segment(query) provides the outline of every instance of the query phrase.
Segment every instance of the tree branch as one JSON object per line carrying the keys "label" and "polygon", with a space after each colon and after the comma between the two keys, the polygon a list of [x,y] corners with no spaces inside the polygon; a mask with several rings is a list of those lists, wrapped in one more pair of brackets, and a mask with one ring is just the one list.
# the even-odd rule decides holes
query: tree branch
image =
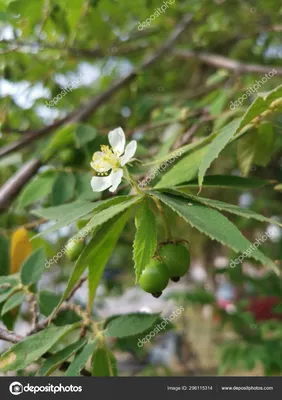
{"label": "tree branch", "polygon": [[15,333],[2,328],[0,328],[0,340],[7,341],[15,344],[16,343],[20,342],[24,337],[19,335]]}
{"label": "tree branch", "polygon": [[4,211],[5,209],[9,207],[10,202],[15,198],[25,184],[30,180],[33,175],[37,172],[41,165],[41,161],[35,158],[31,160],[22,166],[22,168],[3,185],[0,191],[0,213]]}
{"label": "tree branch", "polygon": [[277,72],[276,75],[282,76],[282,68],[273,65],[269,65],[249,64],[238,61],[219,55],[202,52],[176,50],[172,53],[180,58],[187,59],[195,58],[200,61],[206,64],[213,66],[217,68],[223,68],[234,71],[239,74],[249,73],[262,74],[269,73],[272,69],[276,69]]}

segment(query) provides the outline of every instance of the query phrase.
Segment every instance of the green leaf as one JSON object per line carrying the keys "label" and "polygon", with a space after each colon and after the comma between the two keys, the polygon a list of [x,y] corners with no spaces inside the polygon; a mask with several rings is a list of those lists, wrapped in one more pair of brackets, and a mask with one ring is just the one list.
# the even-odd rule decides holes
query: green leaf
{"label": "green leaf", "polygon": [[259,221],[266,222],[280,226],[282,226],[282,224],[276,220],[268,218],[249,209],[239,207],[235,205],[228,203],[222,202],[217,200],[196,196],[189,194],[178,193],[172,189],[170,192],[173,194],[180,195],[183,197],[187,198],[213,208],[230,213],[241,216],[245,218],[255,219]]}
{"label": "green leaf", "polygon": [[271,103],[278,99],[282,99],[282,85],[279,86],[265,95],[263,96],[258,96],[248,109],[242,119],[240,125],[240,129],[241,129],[251,122],[254,118],[259,116],[261,114],[266,110],[270,108]]}
{"label": "green leaf", "polygon": [[[64,293],[59,303],[53,312],[54,313],[66,298],[87,267],[89,266],[89,277],[88,279],[89,285],[89,302],[91,297],[95,295],[95,287],[99,282],[105,265],[102,263],[106,262],[111,252],[111,246],[115,245],[114,239],[115,241],[119,235],[119,229],[123,228],[122,224],[125,224],[128,218],[127,212],[125,213],[115,222],[109,221],[107,225],[100,230],[98,234],[94,235],[77,260],[68,282]],[[99,258],[95,259],[95,263],[97,262],[98,267],[96,269],[94,264],[91,269],[92,260],[97,253]],[[115,226],[116,232],[112,232],[115,231],[111,228]],[[91,289],[91,296],[90,294]]]}
{"label": "green leaf", "polygon": [[249,173],[252,166],[254,162],[256,147],[257,135],[255,131],[252,131],[243,137],[239,139],[237,146],[237,158],[239,167],[243,176],[247,176]]}
{"label": "green leaf", "polygon": [[94,200],[100,197],[100,193],[94,192],[93,191],[90,184],[88,183],[91,181],[92,175],[90,172],[77,172],[79,173],[75,173],[76,182],[75,189],[76,197],[80,199],[89,200]]}
{"label": "green leaf", "polygon": [[83,146],[87,143],[91,141],[96,138],[97,134],[97,130],[93,127],[89,125],[85,124],[78,124],[75,131],[75,136],[76,146],[79,148]]}
{"label": "green leaf", "polygon": [[2,309],[1,315],[3,316],[5,314],[9,311],[20,305],[23,301],[25,297],[25,294],[21,291],[19,292],[17,292],[10,297],[9,298],[4,305]]}
{"label": "green leaf", "polygon": [[270,123],[263,123],[259,125],[258,130],[255,155],[254,162],[255,165],[259,165],[265,167],[270,161],[272,157],[272,154],[274,150],[275,136],[274,137],[273,125]]}
{"label": "green leaf", "polygon": [[[252,104],[241,119],[236,119],[231,122],[227,125],[217,134],[215,138],[209,146],[208,152],[204,157],[199,169],[199,173],[198,177],[199,181],[199,186],[202,187],[204,177],[207,170],[210,166],[213,161],[217,158],[219,154],[232,139],[235,139],[239,136],[245,132],[241,131],[251,122],[257,117],[265,111],[270,110],[273,106],[273,102],[278,99],[282,99],[282,85],[281,85],[263,97],[258,97]],[[282,107],[282,101],[280,105]],[[235,135],[238,133],[236,137]]]}
{"label": "green leaf", "polygon": [[103,344],[104,345],[99,345],[94,351],[92,357],[91,363],[92,367],[92,376],[117,376],[117,367],[115,358],[113,354],[108,348],[107,346]]}
{"label": "green leaf", "polygon": [[50,291],[44,290],[45,291],[40,291],[39,296],[39,305],[40,311],[44,316],[48,317],[57,306],[60,300],[60,296]]}
{"label": "green leaf", "polygon": [[42,376],[50,376],[52,372],[54,372],[63,362],[67,360],[79,350],[86,344],[86,339],[79,339],[79,340],[67,346],[61,350],[55,353],[44,362],[38,372],[37,375]]}
{"label": "green leaf", "polygon": [[43,173],[26,185],[19,198],[19,208],[23,208],[33,203],[42,199],[47,196],[51,192],[56,176],[54,171],[47,171]]}
{"label": "green leaf", "polygon": [[[236,252],[245,252],[251,244],[241,233],[236,226],[232,223],[224,216],[217,211],[197,202],[183,198],[166,194],[154,192],[154,195],[165,204],[173,210],[187,222],[194,227],[214,240],[216,240],[224,245],[228,246]],[[276,264],[257,249],[251,251],[251,254],[248,256],[262,263],[273,268],[277,274],[279,273]]]}
{"label": "green leaf", "polygon": [[228,99],[228,97],[227,93],[223,90],[220,89],[214,101],[210,104],[209,109],[210,107],[210,115],[215,116],[221,113]]}
{"label": "green leaf", "polygon": [[4,302],[15,290],[17,285],[21,284],[18,278],[18,274],[16,274],[14,275],[0,276],[0,285],[6,284],[10,285],[10,287],[2,288],[0,288],[0,303]]}
{"label": "green leaf", "polygon": [[8,239],[4,235],[0,235],[0,276],[9,274],[9,268],[10,264],[9,251],[10,243]]}
{"label": "green leaf", "polygon": [[137,282],[143,270],[148,264],[150,260],[153,256],[155,252],[157,245],[157,231],[156,220],[155,216],[146,200],[139,205],[138,210],[135,217],[136,233],[134,241],[133,250],[133,258],[135,263],[135,267],[136,281]]}
{"label": "green leaf", "polygon": [[8,349],[5,353],[1,355],[0,360],[0,369],[2,372],[11,371],[17,371],[25,368],[33,362],[37,360],[45,353],[55,344],[67,334],[69,333],[79,325],[74,324],[72,325],[67,325],[63,327],[50,327],[40,332],[30,336],[28,336],[22,341],[14,345]]}
{"label": "green leaf", "polygon": [[70,172],[62,172],[58,174],[58,175],[53,187],[52,194],[52,204],[55,206],[60,205],[65,202],[72,199],[74,195],[75,185],[76,181],[74,175]]}
{"label": "green leaf", "polygon": [[[141,198],[138,196],[128,196],[130,200],[126,200],[118,204],[112,206],[94,215],[94,216],[87,224],[84,228],[84,230],[88,230],[89,231],[101,225],[123,211],[137,203]],[[74,238],[75,239],[76,235]]]}
{"label": "green leaf", "polygon": [[11,286],[15,286],[19,284],[20,283],[19,278],[19,276],[17,272],[16,274],[4,276],[0,276],[0,285],[5,284],[10,284]]}
{"label": "green leaf", "polygon": [[40,280],[40,279],[45,267],[45,253],[43,248],[39,248],[29,256],[27,260],[23,263],[20,274],[21,282],[22,280],[23,285],[29,285],[35,283]]}
{"label": "green leaf", "polygon": [[78,355],[77,355],[68,368],[66,372],[66,376],[75,376],[79,375],[80,372],[87,362],[97,344],[97,340],[93,340],[88,343]]}
{"label": "green leaf", "polygon": [[174,166],[166,173],[163,175],[161,179],[155,187],[158,188],[171,187],[181,183],[190,181],[196,177],[202,160],[209,147],[205,146],[187,155],[183,158]]}
{"label": "green leaf", "polygon": [[105,267],[108,260],[111,255],[114,248],[123,229],[129,218],[131,213],[131,208],[114,221],[110,221],[100,229],[90,242],[91,249],[87,256],[84,260],[85,264],[88,264],[88,285],[89,289],[88,296],[88,309],[91,310],[92,308],[92,303],[95,296],[96,290],[101,279]]}
{"label": "green leaf", "polygon": [[[214,187],[218,188],[237,189],[241,190],[250,189],[255,189],[260,188],[264,186],[272,184],[272,182],[254,177],[248,178],[232,175],[207,175],[204,182],[203,187],[204,188]],[[198,188],[198,180],[194,180],[192,181],[186,183],[188,184],[178,186],[177,189],[182,191],[187,188],[188,190],[191,188]]]}
{"label": "green leaf", "polygon": [[123,315],[115,317],[111,322],[107,325],[106,336],[119,338],[132,336],[143,333],[153,326],[159,318],[159,314],[137,313],[133,313],[131,314]]}
{"label": "green leaf", "polygon": [[87,214],[91,212],[97,203],[91,203],[87,201],[83,200],[78,200],[71,203],[54,207],[42,208],[38,210],[33,211],[33,214],[51,220],[55,220],[59,222],[62,220],[67,220],[68,217],[72,223],[76,218],[78,219]]}
{"label": "green leaf", "polygon": [[143,164],[145,166],[153,165],[162,163],[163,162],[167,161],[174,157],[176,157],[179,153],[180,150],[182,154],[186,154],[188,155],[212,142],[215,137],[217,136],[217,132],[215,132],[207,137],[201,138],[195,142],[188,144],[169,153],[165,156]]}
{"label": "green leaf", "polygon": [[0,291],[0,303],[4,302],[14,291],[16,289],[12,288],[1,288]]}
{"label": "green leaf", "polygon": [[44,157],[47,159],[53,155],[60,150],[74,144],[74,134],[76,125],[74,124],[69,124],[61,128],[54,134],[49,143],[44,151]]}
{"label": "green leaf", "polygon": [[199,180],[199,186],[202,187],[204,177],[207,170],[210,166],[213,161],[217,158],[219,154],[225,147],[233,137],[237,131],[240,125],[241,119],[235,119],[223,128],[208,147],[208,149],[200,165],[198,178]]}
{"label": "green leaf", "polygon": [[33,239],[44,234],[52,232],[63,227],[67,226],[76,221],[82,217],[84,217],[94,211],[96,212],[104,209],[107,207],[121,203],[129,199],[132,199],[133,196],[121,196],[104,200],[93,203],[83,200],[79,200],[72,203],[56,207],[52,207],[35,211],[34,214],[50,219],[54,219],[58,222],[52,226],[48,228],[44,231],[36,235],[31,239]]}

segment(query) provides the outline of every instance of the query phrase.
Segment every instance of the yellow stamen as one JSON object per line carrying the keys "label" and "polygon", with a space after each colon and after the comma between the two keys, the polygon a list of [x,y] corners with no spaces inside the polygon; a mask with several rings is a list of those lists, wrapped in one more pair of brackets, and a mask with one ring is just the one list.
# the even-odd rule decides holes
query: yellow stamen
{"label": "yellow stamen", "polygon": [[98,170],[103,170],[104,166],[103,163],[107,163],[111,165],[112,168],[115,172],[119,167],[119,161],[116,154],[115,155],[113,151],[109,146],[105,145],[101,145],[101,151],[103,154],[102,156],[96,152],[93,154],[93,158],[92,159],[95,164],[94,170],[95,168],[97,172],[102,172]]}

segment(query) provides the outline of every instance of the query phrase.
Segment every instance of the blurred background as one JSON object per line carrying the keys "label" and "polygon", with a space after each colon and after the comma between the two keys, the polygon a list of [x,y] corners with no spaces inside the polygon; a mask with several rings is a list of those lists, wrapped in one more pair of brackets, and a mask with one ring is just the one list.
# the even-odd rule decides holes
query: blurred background
{"label": "blurred background", "polygon": [[[281,84],[282,68],[282,6],[275,0],[244,1],[236,0],[117,1],[113,0],[0,0],[0,182],[2,189],[0,224],[0,275],[15,273],[32,248],[44,247],[47,261],[52,259],[80,227],[74,224],[30,241],[33,236],[55,223],[36,216],[38,208],[63,205],[73,201],[105,199],[110,193],[94,194],[89,186],[92,173],[89,164],[93,153],[103,144],[107,144],[107,133],[120,125],[128,137],[138,141],[137,159],[148,162],[186,144],[195,142],[220,128],[236,116],[242,115],[258,94],[266,93]],[[192,260],[189,273],[177,283],[171,283],[163,295],[157,299],[142,291],[135,283],[132,256],[132,245],[135,229],[133,220],[128,224],[106,267],[93,307],[94,318],[105,319],[117,313],[142,312],[161,312],[164,318],[182,306],[185,310],[163,331],[142,347],[138,347],[135,339],[114,339],[110,344],[117,359],[119,375],[161,376],[180,375],[282,375],[282,279],[260,265],[245,260],[231,269],[229,263],[239,257],[217,242],[212,241],[171,213],[169,219],[174,237],[189,240]],[[257,138],[252,136],[251,143],[241,140],[228,146],[212,165],[208,175],[229,175],[256,178],[233,189],[211,183],[203,188],[202,195],[251,209],[281,223],[282,177],[282,115],[276,115],[262,156],[251,154]],[[252,243],[267,233],[267,238],[261,249],[278,264],[282,258],[282,231],[279,226],[228,215],[232,221]],[[40,282],[41,300],[40,311],[46,315],[53,296],[62,294],[74,265],[63,254],[45,273]],[[29,304],[24,304],[2,316],[2,325],[23,335],[30,329]],[[146,67],[144,62],[161,48],[182,25],[188,13],[193,18],[181,36],[166,49],[157,61]],[[189,190],[197,194],[198,188],[196,179],[199,165],[196,156],[194,166],[187,171],[186,182],[190,183]],[[136,165],[130,170],[138,182],[154,171],[154,166]],[[75,294],[74,301],[83,306],[87,301],[85,282]],[[20,171],[22,175],[15,186],[10,179]],[[128,187],[121,187],[118,194],[128,194]],[[161,180],[161,171],[149,185]],[[0,341],[1,351],[8,347],[7,343]],[[266,76],[274,67],[276,72]]]}

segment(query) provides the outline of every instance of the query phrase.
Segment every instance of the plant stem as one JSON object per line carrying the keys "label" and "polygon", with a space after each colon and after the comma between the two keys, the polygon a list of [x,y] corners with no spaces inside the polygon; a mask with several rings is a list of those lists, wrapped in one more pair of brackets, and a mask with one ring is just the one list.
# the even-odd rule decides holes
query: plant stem
{"label": "plant stem", "polygon": [[128,181],[131,186],[135,188],[138,194],[143,195],[143,191],[141,190],[140,189],[135,181],[129,173],[127,167],[124,167],[124,172],[125,172],[124,176],[127,181]]}
{"label": "plant stem", "polygon": [[153,199],[158,209],[163,220],[164,228],[165,239],[166,241],[170,239],[171,238],[171,234],[167,221],[163,208],[160,201],[155,197],[153,197]]}

